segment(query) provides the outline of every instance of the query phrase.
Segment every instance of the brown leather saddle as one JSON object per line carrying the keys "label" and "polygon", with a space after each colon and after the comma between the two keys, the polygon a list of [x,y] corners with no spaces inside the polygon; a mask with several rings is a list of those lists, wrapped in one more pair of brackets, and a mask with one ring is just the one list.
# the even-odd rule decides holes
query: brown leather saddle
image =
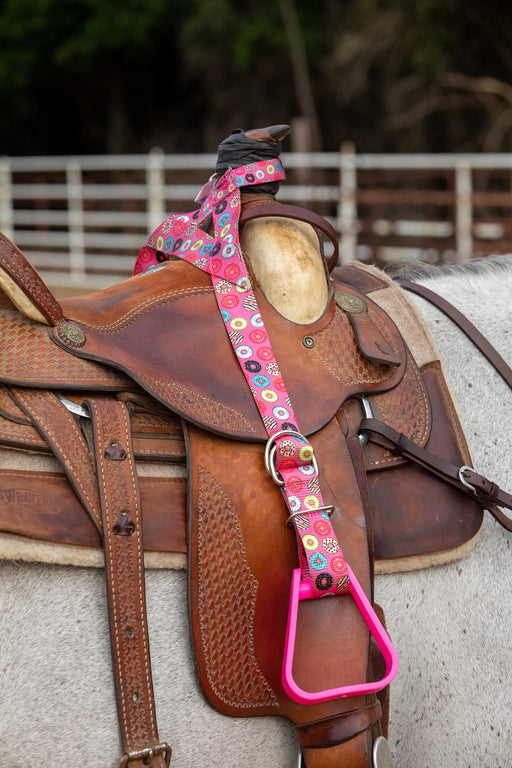
{"label": "brown leather saddle", "polygon": [[[258,411],[238,367],[217,309],[209,276],[178,260],[91,295],[58,302],[17,248],[5,238],[0,239],[0,448],[56,457],[59,472],[0,469],[0,531],[45,542],[58,554],[60,547],[105,554],[113,658],[124,754],[120,765],[161,766],[170,761],[170,747],[157,736],[144,600],[144,562],[164,568],[170,556],[188,554],[191,627],[200,682],[211,704],[227,715],[241,716],[282,714],[294,722],[307,768],[386,766],[387,692],[305,705],[289,698],[282,687],[281,670],[291,576],[297,557],[279,489],[264,470],[265,433]],[[288,322],[258,293],[258,301],[287,387],[318,461],[323,495],[332,510],[331,520],[347,559],[371,600],[374,570],[400,570],[453,559],[471,549],[482,525],[483,507],[510,499],[475,473],[461,475],[460,467],[471,466],[468,448],[434,348],[400,288],[373,269],[350,265],[334,270],[327,309],[317,321],[306,326]],[[293,673],[303,689],[315,691],[381,677],[382,660],[355,605],[344,598],[308,601],[301,606]],[[144,467],[185,466],[188,477],[144,472]],[[23,500],[27,493],[47,501],[29,515]],[[265,205],[265,215],[282,215],[284,209]],[[309,213],[294,209],[294,215],[315,225]]]}

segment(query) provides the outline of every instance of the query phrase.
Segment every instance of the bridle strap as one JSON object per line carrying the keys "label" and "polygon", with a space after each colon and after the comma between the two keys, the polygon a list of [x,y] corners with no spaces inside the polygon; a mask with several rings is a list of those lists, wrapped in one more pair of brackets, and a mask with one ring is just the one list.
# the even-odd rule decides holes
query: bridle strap
{"label": "bridle strap", "polygon": [[409,281],[400,281],[399,284],[405,289],[410,292],[415,293],[435,306],[453,321],[478,349],[491,364],[501,376],[512,390],[512,370],[495,348],[465,315],[448,301],[430,289]]}
{"label": "bridle strap", "polygon": [[252,220],[264,217],[280,217],[294,219],[310,224],[316,230],[320,231],[334,246],[334,252],[327,262],[329,273],[336,267],[339,257],[339,238],[336,231],[329,222],[320,215],[297,206],[282,204],[274,201],[255,205],[243,207],[240,219],[240,225]]}

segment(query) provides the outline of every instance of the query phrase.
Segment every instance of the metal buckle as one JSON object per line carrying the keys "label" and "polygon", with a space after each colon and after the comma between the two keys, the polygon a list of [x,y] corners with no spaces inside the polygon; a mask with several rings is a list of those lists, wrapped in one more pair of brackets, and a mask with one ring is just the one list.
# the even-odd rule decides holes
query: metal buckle
{"label": "metal buckle", "polygon": [[466,469],[472,472],[476,472],[472,467],[465,465],[460,467],[458,474],[459,479],[462,484],[469,489],[475,494],[477,494],[477,491],[475,487],[465,479],[463,474]]}
{"label": "metal buckle", "polygon": [[[126,752],[123,756],[119,764],[119,768],[125,768],[129,762],[136,760],[151,761],[153,757],[163,754],[167,768],[169,768],[171,759],[172,749],[166,742],[141,750]],[[151,765],[149,761],[147,765]]]}
{"label": "metal buckle", "polygon": [[372,764],[373,768],[393,768],[392,758],[389,746],[387,741],[383,736],[379,736],[374,742],[372,752],[373,762]]}
{"label": "metal buckle", "polygon": [[[287,435],[292,436],[305,443],[308,443],[307,438],[299,432],[294,430],[289,429],[279,431],[270,437],[266,444],[264,458],[266,471],[272,478],[276,484],[282,487],[286,484],[276,469],[276,462],[277,446],[274,444],[277,438]],[[319,474],[318,465],[313,451],[311,463],[317,475]]]}

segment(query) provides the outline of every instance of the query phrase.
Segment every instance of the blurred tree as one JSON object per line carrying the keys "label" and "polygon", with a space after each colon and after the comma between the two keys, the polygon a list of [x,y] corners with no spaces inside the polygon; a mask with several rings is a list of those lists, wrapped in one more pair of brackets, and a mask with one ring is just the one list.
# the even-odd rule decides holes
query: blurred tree
{"label": "blurred tree", "polygon": [[[50,145],[57,151],[95,150],[117,152],[132,149],[135,134],[148,132],[144,117],[144,107],[151,111],[147,101],[156,95],[153,86],[163,81],[162,67],[166,74],[174,67],[174,53],[177,49],[177,30],[186,6],[185,0],[108,0],[6,0],[0,13],[0,103],[4,116],[6,108],[11,119],[1,121],[0,141],[8,147],[13,144],[21,151],[47,151]],[[180,83],[171,78],[171,95],[168,89],[165,98],[178,96]],[[155,76],[151,76],[155,64],[161,67]],[[166,35],[169,46],[161,46]],[[155,38],[158,42],[157,50],[152,46]]]}
{"label": "blurred tree", "polygon": [[[342,114],[352,113],[345,119],[358,128],[350,134],[359,145],[372,150],[410,151],[430,151],[498,149],[512,149],[510,103],[503,95],[507,83],[512,83],[512,20],[507,5],[498,0],[474,0],[470,3],[457,0],[358,0],[343,4],[343,10],[334,22],[336,41],[323,60],[324,75],[334,86],[334,98]],[[477,80],[483,76],[503,82],[499,94],[486,88],[478,89]]]}
{"label": "blurred tree", "polygon": [[351,138],[365,151],[433,151],[512,148],[512,19],[505,4],[494,0],[342,0],[122,0],[2,0],[0,14],[0,153],[143,151],[158,143],[168,151],[214,151],[217,142],[234,128],[289,121],[294,115],[304,115],[319,125],[319,141],[325,149],[336,149],[343,139]]}

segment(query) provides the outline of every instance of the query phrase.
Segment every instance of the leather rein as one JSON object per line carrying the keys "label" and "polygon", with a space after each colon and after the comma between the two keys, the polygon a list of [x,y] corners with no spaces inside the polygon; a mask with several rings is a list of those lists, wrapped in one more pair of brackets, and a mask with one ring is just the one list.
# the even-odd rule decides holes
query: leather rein
{"label": "leather rein", "polygon": [[[368,418],[361,421],[360,432],[368,436],[370,441],[382,446],[420,466],[474,499],[484,508],[507,530],[512,532],[512,519],[503,512],[500,506],[512,510],[512,495],[504,491],[496,484],[477,472],[471,467],[466,466],[458,467],[420,447],[414,443],[405,435],[394,430],[384,423],[372,418]],[[512,370],[495,348],[464,314],[445,299],[426,287],[407,281],[399,281],[402,288],[418,295],[432,304],[454,322],[502,377],[510,389],[512,389]]]}

